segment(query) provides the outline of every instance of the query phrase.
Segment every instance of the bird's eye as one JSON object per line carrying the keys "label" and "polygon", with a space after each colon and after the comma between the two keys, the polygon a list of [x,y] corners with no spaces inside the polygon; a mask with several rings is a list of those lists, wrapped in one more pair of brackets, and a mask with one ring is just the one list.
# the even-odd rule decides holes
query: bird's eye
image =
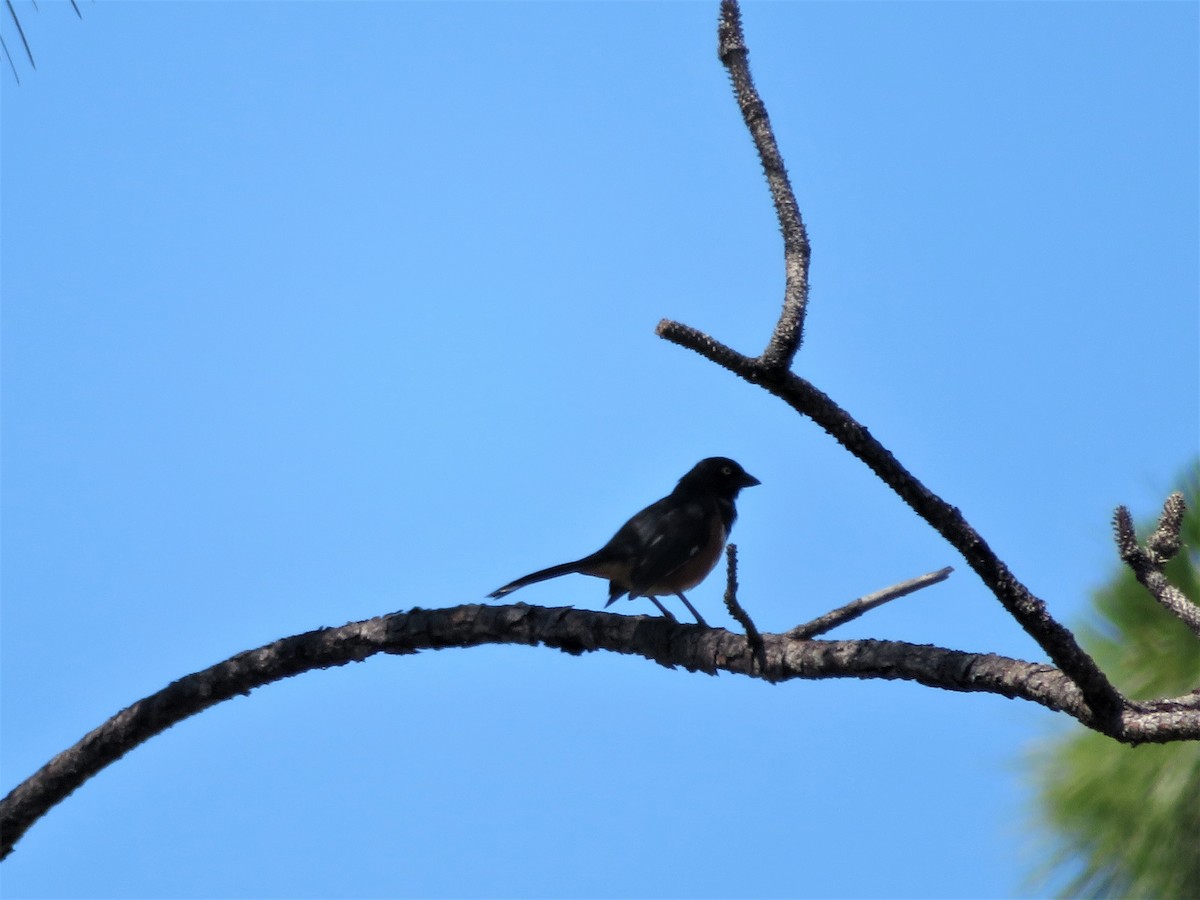
{"label": "bird's eye", "polygon": [[724,466],[721,471],[724,475],[728,476],[732,474],[732,469],[728,466]]}

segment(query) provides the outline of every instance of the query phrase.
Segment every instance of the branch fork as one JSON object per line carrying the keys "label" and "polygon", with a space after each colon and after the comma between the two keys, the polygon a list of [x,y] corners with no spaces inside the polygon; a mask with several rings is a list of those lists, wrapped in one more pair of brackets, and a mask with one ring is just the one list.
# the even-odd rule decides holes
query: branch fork
{"label": "branch fork", "polygon": [[1174,492],[1165,501],[1156,529],[1149,535],[1144,545],[1138,543],[1130,511],[1124,506],[1118,506],[1113,517],[1114,535],[1120,557],[1156,601],[1183,622],[1196,636],[1200,638],[1200,606],[1190,600],[1166,578],[1163,567],[1178,554],[1181,547],[1181,532],[1186,506],[1182,492]]}
{"label": "branch fork", "polygon": [[[783,307],[764,352],[756,357],[744,355],[699,330],[672,320],[662,320],[655,331],[660,337],[692,351],[778,397],[802,415],[812,419],[866,465],[957,550],[1004,607],[1078,689],[1092,713],[1093,728],[1120,739],[1122,715],[1131,707],[1067,629],[1050,615],[1046,605],[1015,577],[958,510],[936,495],[907,470],[869,431],[823,392],[790,370],[802,341],[808,294],[808,271],[811,255],[806,230],[764,105],[752,80],[738,0],[722,0],[718,32],[718,56],[729,73],[737,102],[767,178],[784,241],[785,285]],[[1154,596],[1200,635],[1200,609],[1167,583],[1160,565],[1178,550],[1183,497],[1168,499],[1160,526],[1144,548],[1137,545],[1127,511],[1118,510],[1116,522],[1118,541],[1123,557]],[[815,623],[792,630],[801,635]]]}

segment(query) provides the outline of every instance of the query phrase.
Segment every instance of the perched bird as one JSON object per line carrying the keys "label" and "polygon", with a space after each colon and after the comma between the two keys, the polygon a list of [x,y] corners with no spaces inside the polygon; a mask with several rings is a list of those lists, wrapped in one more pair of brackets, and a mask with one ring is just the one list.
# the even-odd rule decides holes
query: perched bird
{"label": "perched bird", "polygon": [[575,572],[609,579],[609,597],[606,607],[624,595],[649,598],[667,618],[675,618],[656,598],[672,594],[681,599],[700,625],[708,624],[683,594],[703,581],[719,560],[736,517],[735,500],[741,489],[761,484],[735,461],[720,456],[701,460],[681,478],[672,493],[639,512],[623,525],[605,546],[589,556],[531,573],[494,591],[489,596],[497,599],[527,585]]}

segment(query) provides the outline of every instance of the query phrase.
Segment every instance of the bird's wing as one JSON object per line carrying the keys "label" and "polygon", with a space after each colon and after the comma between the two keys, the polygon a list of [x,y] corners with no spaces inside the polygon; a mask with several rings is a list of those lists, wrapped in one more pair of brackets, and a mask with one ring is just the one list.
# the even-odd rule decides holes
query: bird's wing
{"label": "bird's wing", "polygon": [[630,574],[630,588],[633,593],[649,592],[707,548],[712,540],[713,510],[699,498],[682,502],[675,497],[670,503],[655,504],[629,522],[625,528],[633,532],[638,545],[637,562]]}

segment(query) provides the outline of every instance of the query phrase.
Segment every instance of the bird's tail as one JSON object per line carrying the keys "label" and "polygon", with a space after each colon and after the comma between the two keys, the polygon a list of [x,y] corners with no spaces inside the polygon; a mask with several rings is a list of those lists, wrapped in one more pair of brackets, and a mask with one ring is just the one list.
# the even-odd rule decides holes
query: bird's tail
{"label": "bird's tail", "polygon": [[489,594],[488,598],[497,599],[525,586],[564,575],[583,571],[590,557],[581,560],[565,563],[540,570],[515,580]]}

